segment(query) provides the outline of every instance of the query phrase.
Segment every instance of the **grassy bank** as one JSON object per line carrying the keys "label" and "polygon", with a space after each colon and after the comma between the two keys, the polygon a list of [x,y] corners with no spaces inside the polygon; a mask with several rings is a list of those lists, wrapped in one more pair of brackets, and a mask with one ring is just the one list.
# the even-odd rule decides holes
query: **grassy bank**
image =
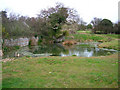
{"label": "grassy bank", "polygon": [[38,57],[34,58],[30,57],[24,57],[17,59],[13,61],[10,61],[3,63],[3,88],[117,88],[118,86],[118,55],[116,54],[114,54],[109,56],[95,57],[86,58],[88,57]]}
{"label": "grassy bank", "polygon": [[101,48],[105,48],[118,50],[120,51],[120,46],[119,48],[118,41],[120,40],[111,40],[113,41],[101,43],[98,47]]}
{"label": "grassy bank", "polygon": [[75,40],[79,42],[93,41],[101,41],[102,39],[102,42],[108,42],[115,39],[118,39],[118,35],[112,34],[114,35],[110,34],[94,34],[80,33],[75,33],[77,34],[72,34],[69,36],[65,38],[68,40],[69,40],[73,39],[72,37],[71,39],[71,36],[75,36],[74,37],[74,41]]}
{"label": "grassy bank", "polygon": [[118,38],[118,34],[91,34],[91,32],[89,31],[79,31],[75,34],[71,34],[70,36],[66,37],[66,40],[73,40],[73,39],[77,41],[78,42],[99,42],[103,43],[98,46],[102,48],[107,48],[111,49],[120,50],[118,43],[119,39]]}

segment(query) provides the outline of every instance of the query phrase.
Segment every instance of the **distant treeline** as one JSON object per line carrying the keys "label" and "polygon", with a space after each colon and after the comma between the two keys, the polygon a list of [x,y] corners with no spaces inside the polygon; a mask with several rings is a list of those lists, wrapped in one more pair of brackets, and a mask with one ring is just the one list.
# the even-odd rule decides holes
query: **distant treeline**
{"label": "distant treeline", "polygon": [[62,28],[63,28],[65,24],[69,26],[72,25],[76,25],[77,22],[78,24],[79,18],[79,17],[76,11],[76,10],[66,7],[63,4],[59,3],[54,7],[51,7],[47,9],[41,10],[41,12],[36,16],[38,17],[28,17],[12,14],[10,14],[8,18],[7,14],[8,16],[7,11],[1,11],[0,14],[2,17],[2,34],[3,38],[14,38],[23,36],[27,37],[28,35],[28,37],[33,36],[41,36],[41,38],[52,39],[56,38],[63,34],[65,35],[69,32],[67,31],[62,30]]}
{"label": "distant treeline", "polygon": [[36,16],[38,17],[31,17],[31,18],[26,16],[22,16],[13,14],[10,14],[8,18],[7,13],[7,11],[1,11],[0,14],[2,18],[2,37],[5,38],[11,38],[24,37],[39,36],[48,40],[50,39],[51,40],[57,38],[61,35],[67,35],[67,33],[72,32],[70,33],[75,32],[78,30],[88,30],[88,29],[92,30],[93,33],[97,33],[104,34],[110,33],[119,34],[120,32],[120,30],[117,29],[120,28],[120,22],[113,24],[110,20],[106,19],[101,20],[103,19],[95,18],[93,19],[90,24],[86,25],[86,22],[83,21],[82,18],[80,18],[75,9],[72,9],[64,6],[63,4],[59,3],[54,7],[51,7],[47,9],[41,10],[41,12]]}
{"label": "distant treeline", "polygon": [[93,33],[98,34],[120,34],[120,22],[119,22],[115,24],[113,24],[110,20],[106,19],[103,19],[103,20],[99,18],[93,18],[95,19],[90,22],[93,24],[93,31],[92,29]]}

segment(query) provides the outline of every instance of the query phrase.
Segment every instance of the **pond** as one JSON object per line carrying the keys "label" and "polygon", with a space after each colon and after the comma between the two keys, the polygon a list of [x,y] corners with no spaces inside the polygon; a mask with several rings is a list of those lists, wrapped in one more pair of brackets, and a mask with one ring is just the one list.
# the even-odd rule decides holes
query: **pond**
{"label": "pond", "polygon": [[34,57],[49,56],[73,56],[86,57],[99,56],[103,56],[112,54],[117,52],[116,50],[110,49],[98,48],[97,45],[98,44],[100,43],[94,42],[90,43],[78,43],[77,45],[63,46],[64,45],[57,43],[59,44],[51,44],[45,45],[33,46],[29,46],[23,47],[16,51],[12,51],[5,54],[3,57],[4,58],[14,57],[16,52],[20,54],[20,56],[30,56]]}

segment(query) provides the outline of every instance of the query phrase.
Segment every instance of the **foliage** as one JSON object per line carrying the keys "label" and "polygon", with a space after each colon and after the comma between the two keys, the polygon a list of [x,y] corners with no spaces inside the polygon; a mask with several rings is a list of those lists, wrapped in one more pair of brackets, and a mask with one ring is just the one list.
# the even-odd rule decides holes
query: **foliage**
{"label": "foliage", "polygon": [[70,34],[76,33],[77,30],[79,30],[79,24],[75,23],[71,24],[72,23],[67,23],[62,26],[62,30],[68,31]]}
{"label": "foliage", "polygon": [[84,30],[88,27],[86,27],[86,21],[85,23],[81,17],[78,27],[78,30]]}
{"label": "foliage", "polygon": [[21,19],[22,17],[23,16],[20,17],[14,14],[10,14],[10,15],[9,19],[7,16],[7,12],[5,11],[1,11],[2,19],[2,29],[3,39],[6,38],[11,38],[15,37],[15,38],[23,36],[30,36],[31,34],[31,30],[30,32],[29,26],[27,26],[26,22],[25,24],[25,19]]}
{"label": "foliage", "polygon": [[112,33],[111,32],[113,28],[113,24],[110,20],[106,19],[104,19],[100,22],[99,26],[100,28],[98,29],[102,31],[100,32],[106,34],[108,33]]}
{"label": "foliage", "polygon": [[[66,21],[67,16],[68,18],[67,9],[62,7],[63,8],[59,8],[58,12],[52,14],[48,17],[49,21],[51,28],[50,26],[51,30],[52,31],[50,31],[52,35],[52,37],[56,37],[57,38],[60,32],[62,26]],[[65,14],[60,14],[63,13]]]}
{"label": "foliage", "polygon": [[86,29],[86,25],[81,24],[78,26],[78,30],[85,30]]}
{"label": "foliage", "polygon": [[109,33],[114,34],[119,34],[120,32],[118,29],[119,29],[118,26],[119,28],[120,24],[119,22],[114,25],[113,24],[109,19],[102,19],[104,20],[97,18],[93,18],[95,19],[90,22],[93,24],[93,28],[92,32],[96,34],[111,34]]}
{"label": "foliage", "polygon": [[9,37],[9,33],[5,30],[5,27],[2,27],[2,37],[5,38]]}
{"label": "foliage", "polygon": [[101,18],[97,18],[95,17],[91,22],[93,26],[93,28],[92,32],[96,34],[97,32],[98,29],[99,31],[99,25],[102,20]]}
{"label": "foliage", "polygon": [[69,36],[69,32],[66,30],[64,31],[63,32],[65,36]]}
{"label": "foliage", "polygon": [[87,29],[92,29],[92,25],[90,24],[88,24],[87,27]]}
{"label": "foliage", "polygon": [[116,23],[115,22],[112,33],[119,34],[120,34],[120,22]]}
{"label": "foliage", "polygon": [[3,46],[2,48],[4,55],[6,51],[7,52],[10,52],[12,50],[17,50],[21,47],[19,46],[14,46],[10,47],[6,46]]}
{"label": "foliage", "polygon": [[41,35],[42,35],[44,39],[49,40],[54,40],[58,37],[63,34],[61,30],[63,30],[62,27],[63,29],[63,25],[69,22],[70,23],[74,21],[75,22],[76,22],[79,20],[75,17],[77,17],[77,14],[75,10],[64,6],[63,4],[59,3],[57,3],[55,7],[49,7],[51,8],[41,10],[41,12],[39,13],[37,18],[28,18],[26,19],[26,23],[29,25],[31,30],[34,31],[34,34]]}
{"label": "foliage", "polygon": [[45,39],[45,41],[51,41],[49,40],[57,41],[58,37],[62,36],[63,35],[67,35],[69,31],[70,34],[75,34],[77,30],[81,30],[92,29],[92,32],[96,34],[105,34],[112,33],[119,34],[120,32],[120,30],[117,29],[120,28],[120,22],[117,23],[113,25],[113,24],[110,20],[106,19],[94,18],[91,22],[91,24],[88,24],[86,27],[86,22],[84,22],[82,18],[80,18],[76,10],[72,8],[66,7],[62,4],[61,3],[57,3],[55,7],[49,7],[51,8],[41,10],[37,17],[27,17],[14,14],[13,13],[9,15],[9,17],[8,18],[7,11],[1,11],[0,14],[2,17],[2,33],[3,39],[8,38],[8,39],[11,38],[25,37],[29,37],[37,35],[38,36],[42,36],[42,39]]}

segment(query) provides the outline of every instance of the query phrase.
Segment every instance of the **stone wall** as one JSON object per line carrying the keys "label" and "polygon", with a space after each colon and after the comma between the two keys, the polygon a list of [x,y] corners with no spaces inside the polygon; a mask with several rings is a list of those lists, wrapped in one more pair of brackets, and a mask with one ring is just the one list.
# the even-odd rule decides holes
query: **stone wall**
{"label": "stone wall", "polygon": [[27,38],[20,38],[16,39],[9,39],[11,40],[5,39],[4,42],[4,46],[22,46],[20,47],[25,46],[29,45],[29,40],[31,39]]}
{"label": "stone wall", "polygon": [[3,39],[5,40],[0,39],[0,48],[1,46],[0,51],[0,57],[3,56],[2,47],[2,42],[4,46],[10,46],[8,47],[15,46],[20,46],[21,47],[29,45],[30,40],[32,40],[32,45],[37,45],[38,41],[38,37],[35,38],[34,36],[30,38],[23,37],[25,38],[12,39]]}

